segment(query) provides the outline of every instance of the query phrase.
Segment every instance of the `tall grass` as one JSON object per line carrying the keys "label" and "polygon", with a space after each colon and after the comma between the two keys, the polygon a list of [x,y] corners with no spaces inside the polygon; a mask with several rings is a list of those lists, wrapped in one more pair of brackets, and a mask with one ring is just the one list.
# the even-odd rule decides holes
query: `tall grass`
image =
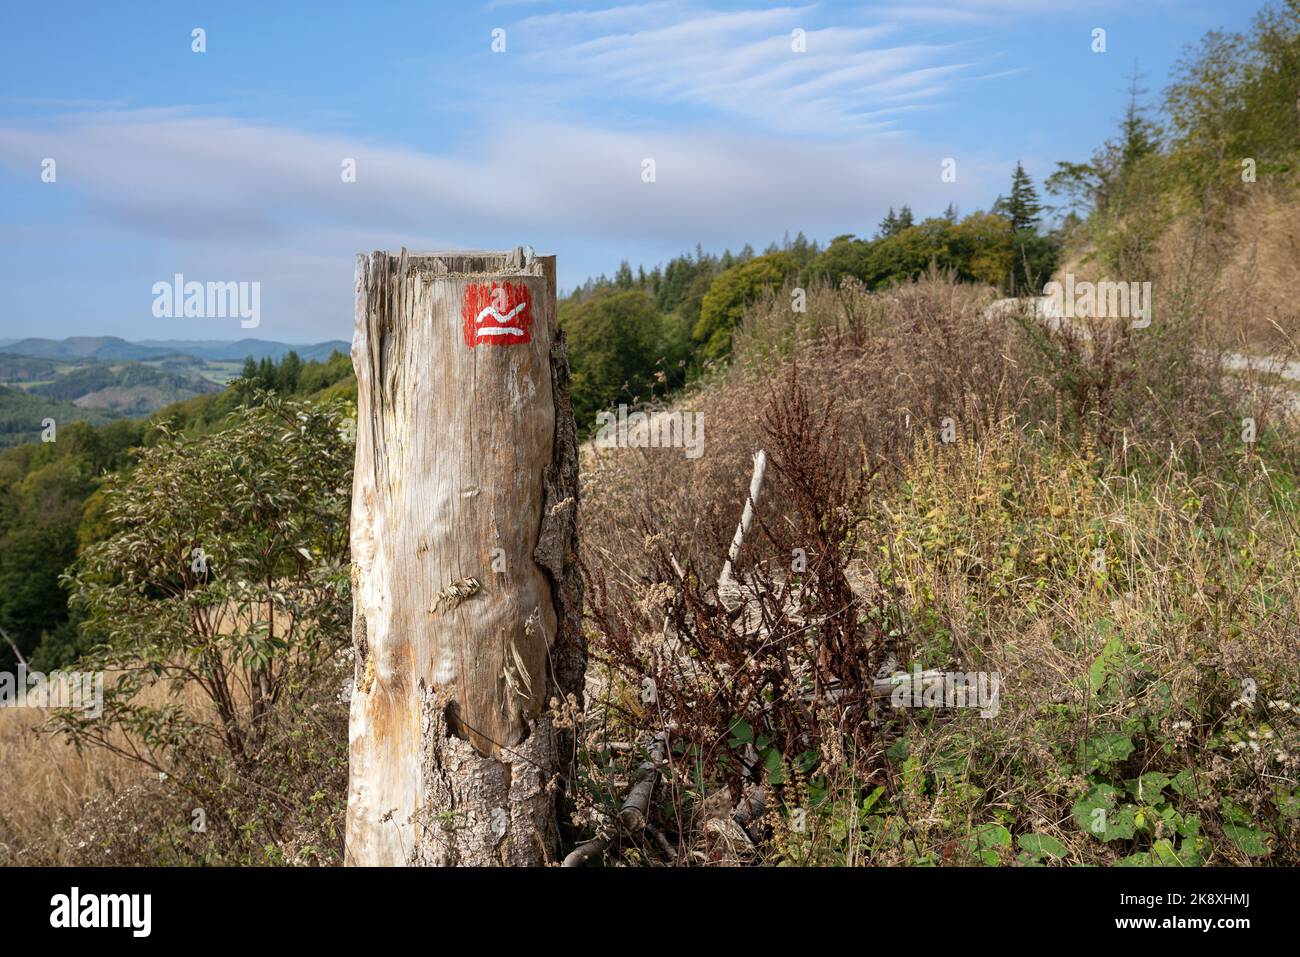
{"label": "tall grass", "polygon": [[[1163,330],[1097,329],[1089,337],[984,315],[991,293],[934,277],[884,293],[814,287],[799,313],[787,288],[757,305],[737,332],[732,369],[684,401],[706,417],[706,456],[693,462],[674,450],[608,450],[584,463],[583,557],[590,576],[593,661],[582,824],[610,835],[612,861],[884,863],[1227,863],[1297,861],[1296,643],[1298,565],[1293,424],[1279,414],[1248,442],[1240,424],[1252,407],[1251,384],[1223,374],[1191,316],[1169,314]],[[868,692],[875,664],[889,656],[897,666],[1000,674],[1004,683],[999,711],[881,708]],[[713,586],[747,493],[751,455],[761,447],[794,466],[770,471],[741,564],[752,594],[743,609],[727,604]],[[621,793],[643,773],[644,743],[666,732],[672,741],[650,829],[638,834],[613,826]],[[801,542],[815,561],[829,553],[852,588],[838,610],[817,601],[815,576],[790,562]],[[855,647],[861,668],[818,672],[836,648]],[[836,470],[874,475],[866,496],[845,495]],[[759,820],[737,814],[757,787],[769,799]],[[825,476],[824,488],[810,492],[809,473]]]}

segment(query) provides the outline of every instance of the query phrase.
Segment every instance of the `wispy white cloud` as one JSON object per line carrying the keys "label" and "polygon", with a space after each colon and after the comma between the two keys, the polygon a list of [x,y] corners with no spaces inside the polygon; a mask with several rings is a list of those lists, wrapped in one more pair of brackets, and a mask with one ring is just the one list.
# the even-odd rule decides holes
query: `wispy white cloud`
{"label": "wispy white cloud", "polygon": [[[871,8],[871,14],[882,17],[888,21],[906,24],[924,24],[937,27],[986,26],[1045,15],[1058,16],[1081,12],[1089,12],[1100,15],[1123,9],[1127,0],[948,0],[942,5],[931,3],[896,3],[887,1]],[[1150,0],[1149,7],[1175,6],[1181,0]]]}
{"label": "wispy white cloud", "polygon": [[685,105],[749,121],[761,129],[859,136],[895,128],[897,120],[885,111],[900,102],[939,98],[946,89],[988,58],[960,39],[941,43],[904,42],[897,18],[856,12],[848,23],[822,25],[826,14],[814,5],[721,10],[670,1],[546,13],[522,19],[511,33],[524,39],[529,59],[538,76],[567,82],[566,95]]}
{"label": "wispy white cloud", "polygon": [[[885,151],[863,149],[861,144],[822,144],[812,151],[797,139],[766,134],[684,132],[668,129],[629,133],[553,123],[503,124],[456,153],[431,153],[178,110],[144,110],[77,116],[47,123],[0,123],[0,163],[32,171],[46,155],[58,159],[59,188],[73,190],[97,219],[153,237],[239,241],[313,228],[313,224],[380,224],[391,230],[428,230],[433,222],[456,234],[492,235],[504,226],[533,230],[595,231],[609,236],[705,236],[728,231],[770,231],[777,224],[824,220],[910,195],[909,188],[938,195],[938,157],[901,146]],[[341,164],[346,157],[357,161],[357,183],[342,183]],[[655,160],[656,181],[643,182],[642,162]]]}
{"label": "wispy white cloud", "polygon": [[[0,164],[32,174],[47,155],[58,160],[58,188],[75,198],[86,214],[65,226],[64,241],[93,230],[103,244],[141,242],[154,252],[140,263],[139,288],[173,272],[203,270],[211,277],[262,280],[270,317],[279,317],[281,336],[317,327],[325,301],[335,314],[348,314],[353,255],[369,248],[503,248],[525,243],[560,254],[561,284],[574,285],[625,255],[652,264],[699,242],[712,249],[774,239],[789,229],[827,238],[841,232],[870,232],[881,207],[908,201],[917,209],[940,209],[950,201],[970,206],[994,181],[971,162],[958,185],[939,183],[940,156],[902,145],[874,151],[855,143],[829,143],[810,150],[799,139],[769,134],[685,133],[666,129],[631,133],[552,123],[504,125],[466,151],[432,153],[176,110],[83,115],[43,124],[0,122]],[[357,183],[342,183],[343,159],[356,159]],[[642,181],[643,160],[655,160],[655,182]]]}

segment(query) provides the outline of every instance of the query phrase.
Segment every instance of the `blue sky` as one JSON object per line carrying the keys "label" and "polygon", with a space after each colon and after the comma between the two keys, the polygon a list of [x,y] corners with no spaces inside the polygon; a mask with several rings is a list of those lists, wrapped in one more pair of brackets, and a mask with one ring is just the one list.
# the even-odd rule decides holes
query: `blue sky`
{"label": "blue sky", "polygon": [[[987,207],[1005,187],[1018,158],[1038,182],[1062,159],[1083,159],[1115,128],[1135,59],[1154,99],[1183,49],[1211,29],[1244,30],[1261,4],[1253,2],[949,0],[942,3],[830,2],[773,6],[757,2],[548,3],[508,0],[485,3],[87,3],[8,4],[0,41],[0,276],[6,291],[0,338],[113,334],[131,339],[256,337],[301,342],[352,336],[354,254],[372,249],[534,248],[557,255],[562,290],[629,260],[650,267],[686,250],[761,247],[801,230],[822,242],[844,232],[871,235],[887,207],[909,202],[918,216]],[[235,319],[156,319],[152,314],[152,285],[180,273],[188,280],[261,283],[261,324],[248,331]],[[957,160],[957,182],[940,182],[943,159]],[[1106,30],[1106,53],[1092,53],[1092,30]],[[206,30],[206,53],[192,52],[193,28]],[[56,182],[41,182],[44,159],[56,160]],[[342,182],[346,159],[356,163],[356,182]],[[655,162],[655,182],[642,181],[645,159]],[[505,51],[491,50],[496,29],[504,30]]]}

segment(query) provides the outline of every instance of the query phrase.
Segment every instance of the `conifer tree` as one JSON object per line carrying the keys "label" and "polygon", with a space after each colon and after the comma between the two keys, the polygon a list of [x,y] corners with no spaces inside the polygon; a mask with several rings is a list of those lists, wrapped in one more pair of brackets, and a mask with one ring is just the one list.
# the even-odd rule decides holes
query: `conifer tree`
{"label": "conifer tree", "polygon": [[999,199],[994,211],[1006,216],[1015,232],[1034,228],[1038,222],[1042,207],[1031,179],[1018,160],[1013,176],[1011,189],[1009,197]]}
{"label": "conifer tree", "polygon": [[888,237],[894,235],[898,228],[898,219],[892,206],[891,206],[886,217],[881,222],[878,227],[878,232],[881,237]]}

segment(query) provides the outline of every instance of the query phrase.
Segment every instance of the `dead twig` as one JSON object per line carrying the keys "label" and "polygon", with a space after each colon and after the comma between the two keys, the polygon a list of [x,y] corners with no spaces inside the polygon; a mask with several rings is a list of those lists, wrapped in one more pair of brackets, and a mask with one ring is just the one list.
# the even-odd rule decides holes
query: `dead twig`
{"label": "dead twig", "polygon": [[648,818],[649,803],[659,775],[659,770],[666,761],[669,742],[668,731],[661,731],[655,737],[649,750],[648,759],[641,763],[638,779],[626,796],[619,813],[619,820],[628,831],[635,833],[644,829]]}
{"label": "dead twig", "polygon": [[28,663],[15,643],[4,629],[0,627],[0,634],[13,651],[18,661],[24,668],[28,667]]}

